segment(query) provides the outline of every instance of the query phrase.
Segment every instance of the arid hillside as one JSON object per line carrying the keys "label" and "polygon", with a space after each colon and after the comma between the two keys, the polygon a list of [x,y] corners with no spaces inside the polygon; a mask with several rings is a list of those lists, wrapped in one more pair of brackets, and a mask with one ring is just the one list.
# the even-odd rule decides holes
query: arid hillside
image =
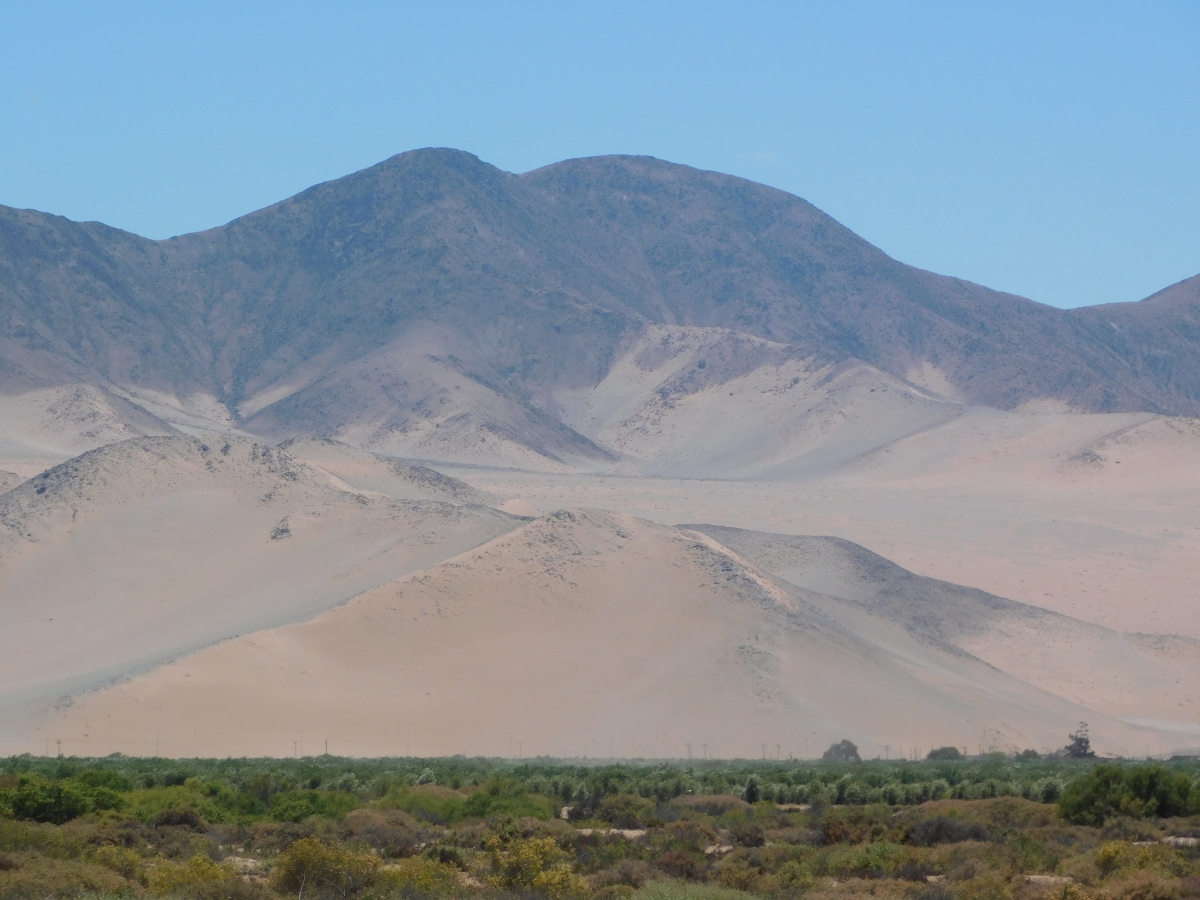
{"label": "arid hillside", "polygon": [[[969,589],[920,579],[849,543],[697,527],[670,528],[611,513],[564,509],[440,564],[373,589],[307,622],[258,632],[211,647],[138,677],[87,695],[27,726],[36,734],[53,733],[94,754],[137,751],[161,735],[199,755],[283,755],[297,731],[329,737],[349,754],[501,755],[511,734],[532,755],[678,756],[686,744],[707,744],[713,756],[752,756],[762,743],[784,744],[794,753],[848,736],[871,754],[891,743],[1054,747],[1065,723],[1090,720],[1095,741],[1110,752],[1131,753],[1164,739],[1162,731],[1121,722],[1121,699],[1021,668],[996,666],[1015,627],[1054,628],[1090,666],[1089,681],[1120,671],[1128,687],[1148,698],[1169,682],[1173,691],[1154,700],[1157,713],[1191,690],[1173,684],[1200,671],[1200,644],[1175,640],[1173,656],[1141,644],[1105,661],[1117,634]],[[820,591],[801,585],[807,570]]]}
{"label": "arid hillside", "polygon": [[[811,454],[824,437],[813,429],[829,417],[875,420],[883,405],[894,435],[920,429],[948,412],[942,402],[1010,409],[1045,402],[1087,412],[1200,413],[1200,341],[1194,278],[1139,303],[1067,312],[901,264],[798,197],[740,179],[639,156],[569,160],[523,175],[508,174],[458,150],[426,149],[400,155],[206,232],[158,241],[26,210],[0,209],[0,390],[16,418],[5,417],[0,447],[16,457],[54,461],[120,437],[197,430],[239,430],[271,438],[324,437],[407,457],[546,468],[603,467],[640,460],[675,465],[678,453],[654,443],[656,406],[620,396],[633,365],[653,379],[659,407],[745,405],[757,389],[756,415],[790,423],[770,439],[773,458]],[[867,403],[846,385],[847,378],[890,387],[896,404]],[[734,466],[759,463],[726,446],[705,463],[711,471],[732,451]],[[834,459],[863,441],[834,427]]]}
{"label": "arid hillside", "polygon": [[454,555],[518,526],[521,520],[486,506],[449,501],[452,478],[401,499],[346,489],[321,470],[280,449],[233,438],[206,442],[195,437],[140,438],[106,446],[53,468],[0,496],[0,612],[7,626],[0,631],[0,711],[5,721],[15,707],[55,700],[230,637],[309,618],[365,590]]}

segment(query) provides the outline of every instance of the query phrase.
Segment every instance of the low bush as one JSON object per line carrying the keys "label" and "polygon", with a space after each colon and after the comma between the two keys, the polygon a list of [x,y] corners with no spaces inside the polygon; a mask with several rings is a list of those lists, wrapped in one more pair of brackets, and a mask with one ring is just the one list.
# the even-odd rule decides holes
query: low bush
{"label": "low bush", "polygon": [[152,894],[159,896],[178,894],[189,888],[204,884],[216,882],[231,882],[238,879],[237,873],[231,867],[220,865],[204,855],[197,855],[183,863],[177,863],[161,858],[157,859],[146,870],[147,887]]}
{"label": "low bush", "polygon": [[500,815],[549,819],[557,812],[554,803],[547,797],[531,793],[519,780],[506,776],[496,775],[489,778],[469,797],[464,805],[465,815],[481,817]]}
{"label": "low bush", "polygon": [[494,836],[487,845],[492,871],[489,882],[492,887],[505,891],[532,892],[553,897],[561,897],[586,894],[587,883],[573,872],[567,857],[552,838],[537,838],[519,839],[507,842]]}
{"label": "low bush", "polygon": [[623,793],[605,797],[600,803],[595,815],[598,819],[620,829],[638,829],[644,827],[646,820],[652,813],[653,803],[636,795]]}
{"label": "low bush", "polygon": [[392,891],[408,896],[438,898],[453,895],[460,885],[459,871],[455,866],[446,864],[427,857],[414,857],[384,866],[380,873],[377,887],[384,892]]}
{"label": "low bush", "polygon": [[359,894],[376,884],[380,876],[382,865],[378,857],[369,853],[358,853],[347,849],[325,845],[315,838],[305,838],[294,843],[279,857],[272,872],[272,886],[279,892],[295,896],[300,900],[306,897],[346,900]]}
{"label": "low bush", "polygon": [[916,822],[910,829],[907,836],[907,842],[916,846],[928,847],[940,844],[950,844],[973,840],[978,841],[990,840],[990,836],[985,828],[978,824],[965,824],[954,818],[942,816]]}

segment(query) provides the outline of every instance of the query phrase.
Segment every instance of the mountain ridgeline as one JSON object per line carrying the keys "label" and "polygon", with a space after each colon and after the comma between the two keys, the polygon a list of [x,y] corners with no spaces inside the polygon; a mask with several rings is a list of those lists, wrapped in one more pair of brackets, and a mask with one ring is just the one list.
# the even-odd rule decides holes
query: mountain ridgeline
{"label": "mountain ridgeline", "polygon": [[448,440],[508,443],[545,458],[616,456],[573,423],[564,398],[594,388],[636,346],[640,365],[653,367],[687,333],[699,334],[674,372],[693,372],[684,392],[713,390],[762,366],[795,363],[819,374],[863,364],[944,400],[1014,409],[1029,401],[1050,400],[1080,411],[1200,415],[1200,275],[1141,302],[1065,311],[901,264],[796,196],[741,179],[638,156],[570,160],[520,175],[506,173],[463,151],[430,149],[409,152],[205,232],[155,242],[97,224],[0,206],[0,392],[8,394],[66,384],[89,384],[158,414],[203,395],[228,412],[227,424],[274,437],[335,437],[387,449],[383,435],[408,435],[402,449],[432,458]]}

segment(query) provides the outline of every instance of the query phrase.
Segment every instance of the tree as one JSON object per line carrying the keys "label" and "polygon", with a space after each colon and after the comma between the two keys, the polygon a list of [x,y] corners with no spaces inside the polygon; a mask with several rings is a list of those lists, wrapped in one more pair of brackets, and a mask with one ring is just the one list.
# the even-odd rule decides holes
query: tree
{"label": "tree", "polygon": [[945,746],[931,750],[927,755],[927,759],[940,761],[961,760],[964,758],[962,753],[957,747],[951,746]]}
{"label": "tree", "polygon": [[1077,731],[1068,735],[1069,742],[1064,749],[1065,755],[1070,758],[1095,758],[1095,753],[1091,749],[1087,723],[1081,721]]}
{"label": "tree", "polygon": [[846,761],[860,761],[860,758],[857,746],[850,741],[845,740],[832,744],[822,757],[823,761],[845,762]]}

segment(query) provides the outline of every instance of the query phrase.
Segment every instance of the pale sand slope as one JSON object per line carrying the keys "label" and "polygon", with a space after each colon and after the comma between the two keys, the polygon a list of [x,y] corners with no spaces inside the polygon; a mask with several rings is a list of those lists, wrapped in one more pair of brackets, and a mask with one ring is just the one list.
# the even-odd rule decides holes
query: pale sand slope
{"label": "pale sand slope", "polygon": [[264,386],[240,408],[247,429],[278,441],[295,437],[330,436],[358,448],[398,457],[514,466],[543,471],[565,471],[613,462],[613,456],[531,404],[506,383],[486,379],[455,354],[463,354],[462,337],[433,326],[415,328],[373,352],[320,371],[307,371]]}
{"label": "pale sand slope", "polygon": [[0,394],[0,467],[28,477],[64,460],[100,446],[134,437],[177,433],[173,427],[110,391],[88,384],[73,384],[65,386]]}
{"label": "pale sand slope", "polygon": [[864,548],[838,538],[776,535],[709,525],[685,526],[709,535],[764,570],[799,587],[849,600],[872,614],[901,625],[918,640],[962,649],[1044,690],[1114,717],[1178,730],[1181,735],[1200,735],[1200,641],[1172,636],[1121,633],[962,586],[915,575]]}
{"label": "pale sand slope", "polygon": [[1200,580],[1195,577],[1200,551],[1200,426],[1195,420],[1134,415],[1017,414],[974,408],[944,425],[895,442],[821,478],[766,481],[658,479],[522,473],[510,470],[441,466],[474,486],[505,496],[520,496],[543,511],[572,505],[605,508],[667,523],[706,521],[755,530],[796,534],[831,534],[857,542],[919,574],[968,585],[1121,631],[1171,633],[1200,638]]}
{"label": "pale sand slope", "polygon": [[473,488],[460,480],[446,476],[426,466],[414,465],[354,448],[342,443],[327,439],[300,438],[286,441],[278,446],[293,456],[304,460],[326,472],[353,489],[405,500],[433,499],[462,504],[484,505],[499,508],[506,503],[504,499]]}
{"label": "pale sand slope", "polygon": [[0,470],[0,493],[6,492],[26,480],[24,477],[11,472]]}
{"label": "pale sand slope", "polygon": [[53,699],[237,634],[304,620],[365,590],[457,554],[516,527],[522,521],[487,507],[362,495],[336,488],[325,474],[279,449],[236,439],[168,437],[138,439],[104,447],[53,468],[0,497],[0,711],[32,703]]}
{"label": "pale sand slope", "polygon": [[847,736],[869,754],[903,746],[1060,746],[1079,719],[1088,719],[1100,750],[1129,753],[1157,736],[1044,692],[958,651],[917,640],[902,627],[850,604],[774,580],[704,535],[601,512],[561,511],[421,573],[374,589],[308,622],[229,640],[124,683],[86,695],[30,730],[29,747],[60,737],[71,753],[145,753],[158,738],[164,755],[287,755],[303,733],[310,748],[328,739],[330,752],[351,755],[505,754],[511,739],[527,755],[678,756],[705,743],[710,756],[758,756],[762,743],[804,756]]}
{"label": "pale sand slope", "polygon": [[[614,362],[599,385],[555,392],[556,412],[573,428],[605,447],[642,462],[640,473],[678,476],[755,478],[783,467],[796,471],[827,471],[907,435],[932,428],[961,414],[963,405],[920,385],[900,380],[869,365],[856,362],[837,365],[797,358],[788,347],[722,329],[669,326],[652,326]],[[937,372],[922,372],[926,382]]]}

